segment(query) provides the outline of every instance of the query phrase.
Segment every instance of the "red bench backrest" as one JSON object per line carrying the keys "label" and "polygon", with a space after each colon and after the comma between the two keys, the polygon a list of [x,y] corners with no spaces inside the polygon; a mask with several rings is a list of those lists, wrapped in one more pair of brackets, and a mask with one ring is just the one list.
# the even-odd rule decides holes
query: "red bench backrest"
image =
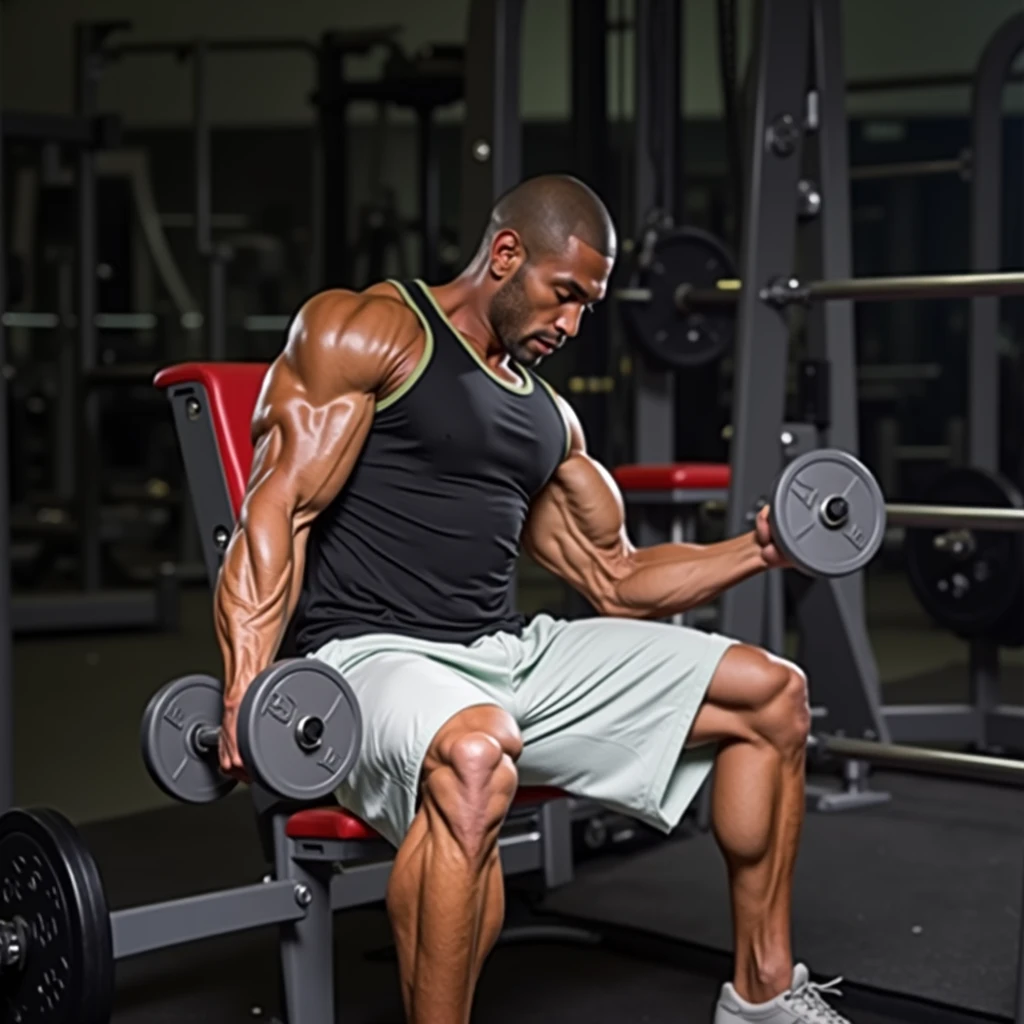
{"label": "red bench backrest", "polygon": [[190,363],[170,367],[157,374],[154,382],[157,387],[166,390],[179,385],[200,386],[205,392],[227,491],[236,521],[245,494],[252,463],[253,451],[251,427],[254,410],[268,369],[268,363]]}

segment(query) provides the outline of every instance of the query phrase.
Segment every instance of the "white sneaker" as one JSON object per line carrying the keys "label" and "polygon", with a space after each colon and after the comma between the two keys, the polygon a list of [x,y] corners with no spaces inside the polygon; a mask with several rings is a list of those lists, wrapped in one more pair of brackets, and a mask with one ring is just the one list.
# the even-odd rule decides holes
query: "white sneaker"
{"label": "white sneaker", "polygon": [[802,963],[794,966],[791,988],[767,1003],[751,1004],[741,998],[731,983],[724,984],[716,1010],[713,1024],[852,1024],[827,1004],[823,995],[842,995],[837,985],[843,980],[839,978],[823,985],[810,982],[808,969]]}

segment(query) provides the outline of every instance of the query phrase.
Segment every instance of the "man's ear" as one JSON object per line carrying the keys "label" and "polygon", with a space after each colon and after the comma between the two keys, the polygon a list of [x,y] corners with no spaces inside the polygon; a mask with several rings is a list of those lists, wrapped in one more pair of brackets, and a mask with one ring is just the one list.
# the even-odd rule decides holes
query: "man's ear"
{"label": "man's ear", "polygon": [[503,280],[513,275],[522,264],[525,258],[525,248],[519,235],[515,230],[508,228],[500,230],[496,233],[491,243],[489,269],[492,277],[496,280]]}

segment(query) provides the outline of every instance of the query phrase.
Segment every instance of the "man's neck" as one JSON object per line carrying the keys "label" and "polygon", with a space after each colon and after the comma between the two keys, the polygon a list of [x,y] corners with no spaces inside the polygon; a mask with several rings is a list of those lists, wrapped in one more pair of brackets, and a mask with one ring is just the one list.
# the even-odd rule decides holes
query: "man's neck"
{"label": "man's neck", "polygon": [[496,367],[505,365],[508,360],[506,352],[492,329],[487,313],[486,289],[484,283],[486,271],[470,264],[460,275],[448,283],[429,288],[435,299],[453,326],[489,365]]}

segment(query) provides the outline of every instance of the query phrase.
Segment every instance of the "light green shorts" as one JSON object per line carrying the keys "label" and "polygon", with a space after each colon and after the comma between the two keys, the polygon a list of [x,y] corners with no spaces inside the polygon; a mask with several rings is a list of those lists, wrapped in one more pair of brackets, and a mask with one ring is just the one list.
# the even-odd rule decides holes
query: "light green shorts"
{"label": "light green shorts", "polygon": [[531,621],[521,635],[498,633],[468,645],[425,641],[383,633],[332,641],[312,655],[338,669],[354,689],[364,718],[364,739],[355,767],[338,793],[341,804],[398,847],[416,814],[421,766],[433,739],[447,721],[468,707],[491,703],[504,709],[517,721],[525,743],[518,765],[520,785],[551,785],[625,813],[668,833],[676,826],[711,769],[715,746],[683,750],[719,660],[734,640],[676,625],[608,618],[561,621],[542,614]]}

